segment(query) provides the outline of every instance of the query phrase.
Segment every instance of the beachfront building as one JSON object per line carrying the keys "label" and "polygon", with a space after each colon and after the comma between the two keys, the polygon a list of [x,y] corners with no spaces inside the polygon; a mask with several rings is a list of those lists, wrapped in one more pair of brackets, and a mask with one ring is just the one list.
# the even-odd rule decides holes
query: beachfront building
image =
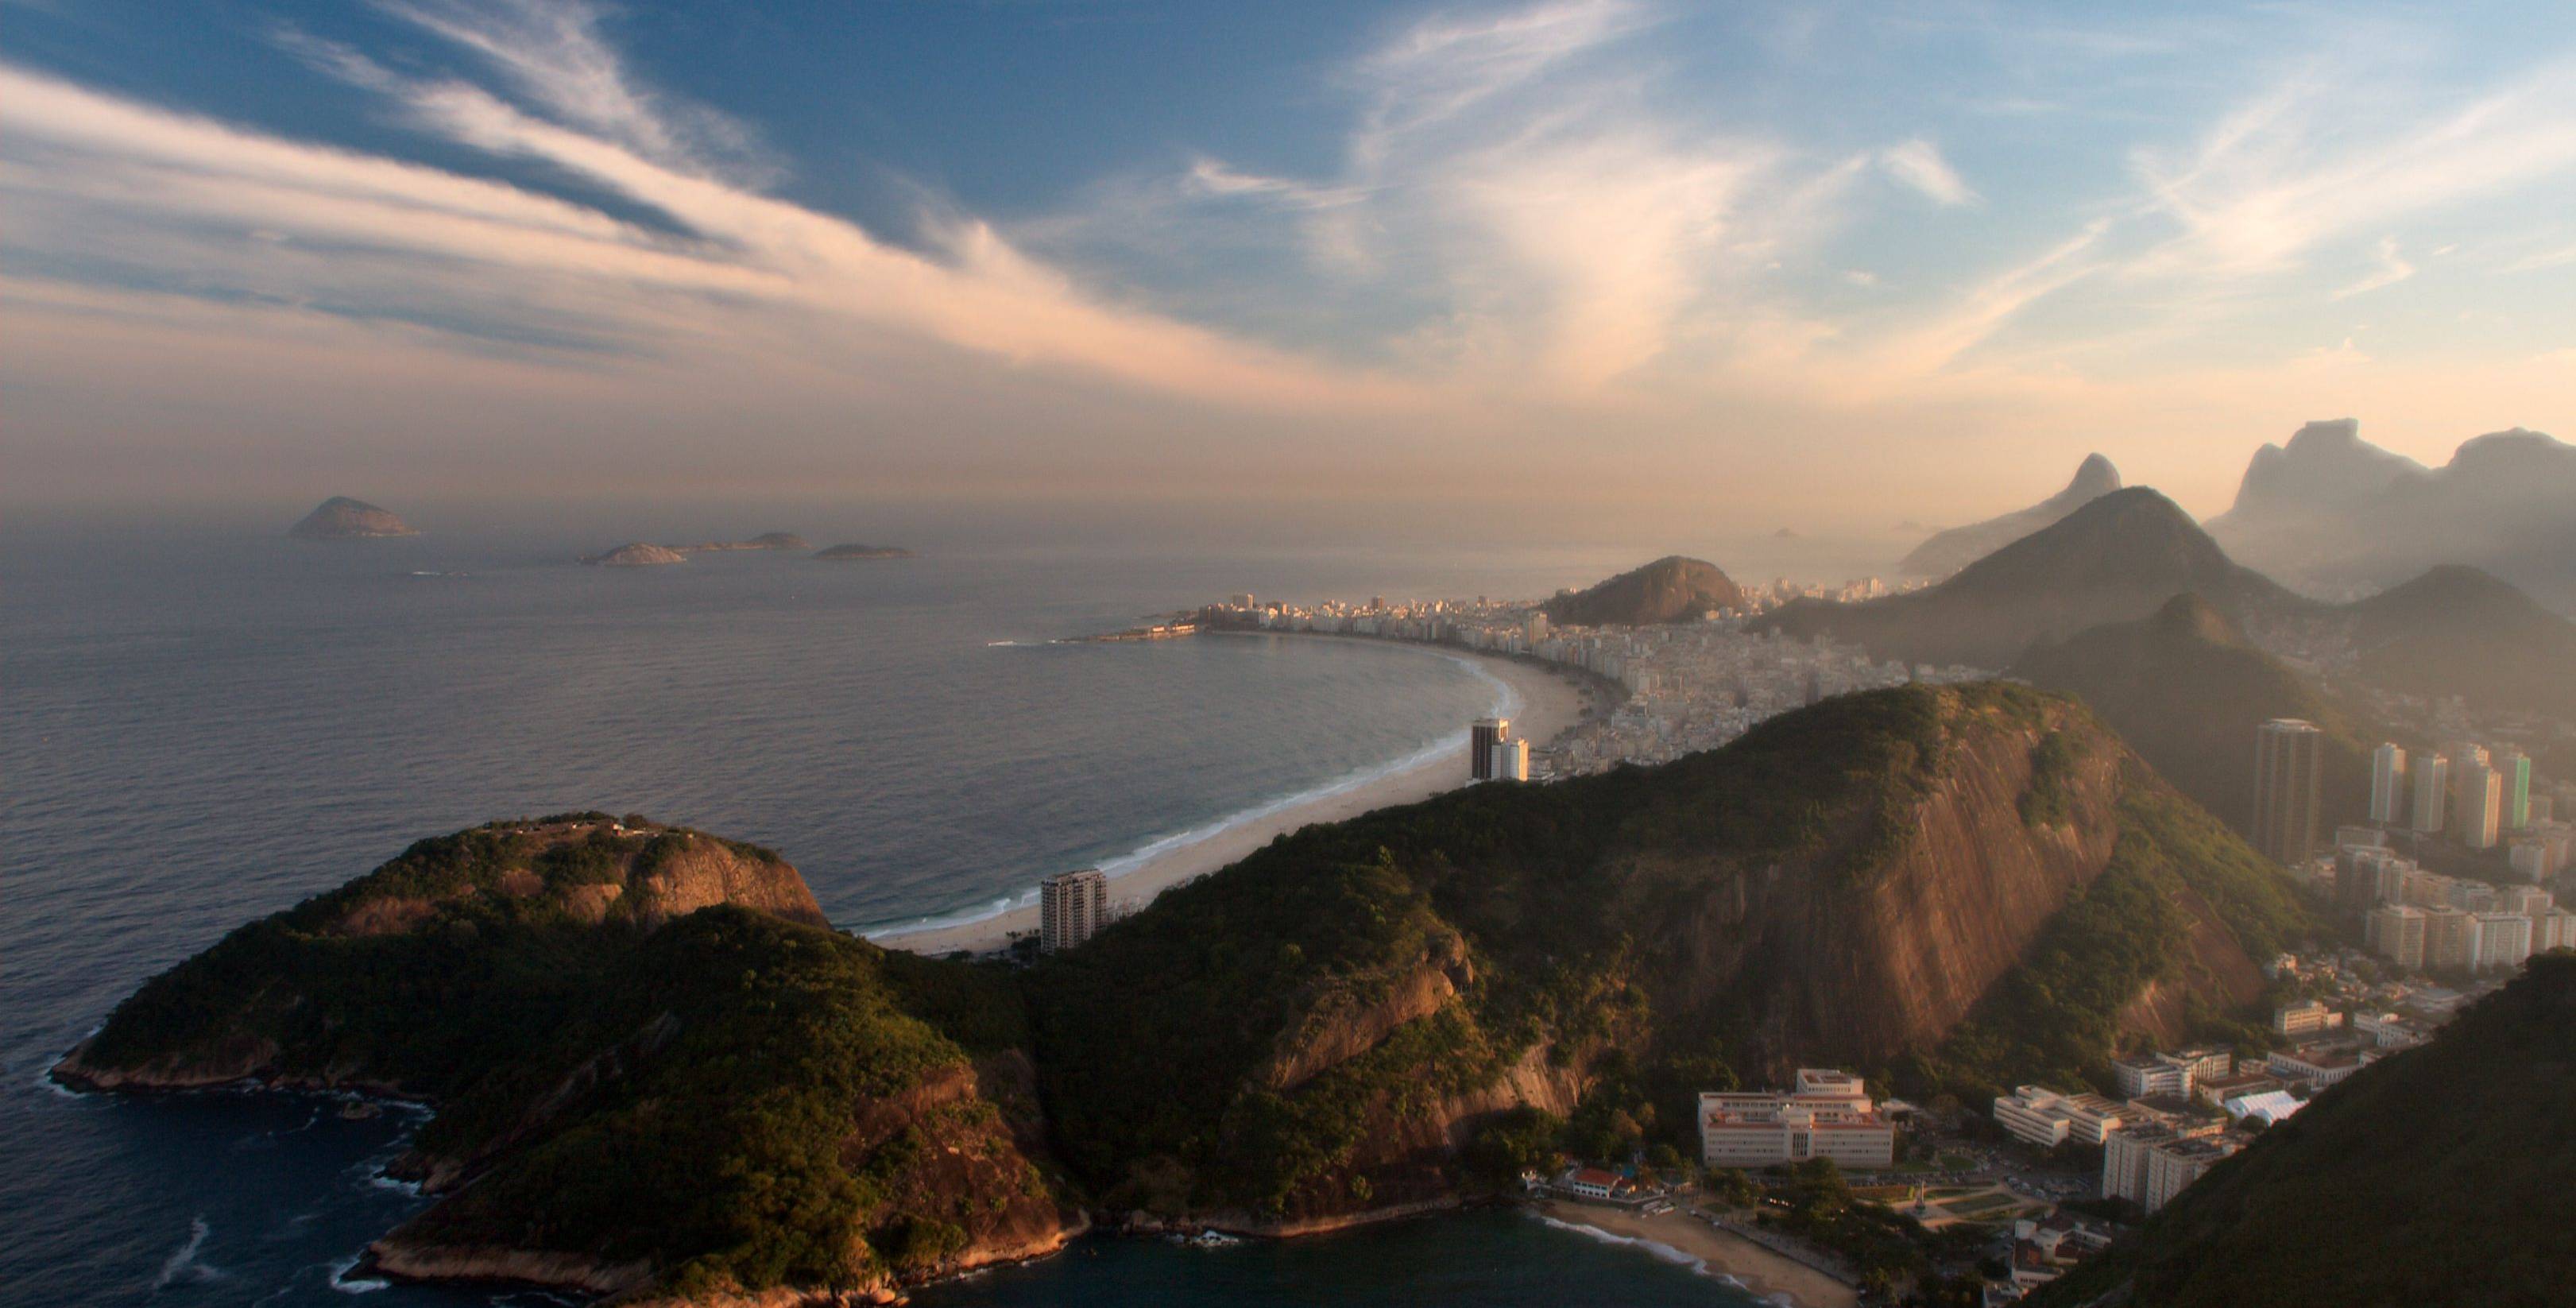
{"label": "beachfront building", "polygon": [[1041,950],[1048,953],[1078,945],[1092,937],[1108,919],[1107,876],[1094,868],[1058,874],[1047,878],[1041,884]]}
{"label": "beachfront building", "polygon": [[2096,1094],[2068,1095],[2028,1084],[1993,1101],[1993,1117],[2012,1136],[2045,1149],[2073,1140],[2089,1145],[2102,1146],[2110,1132],[2122,1125],[2121,1106]]}
{"label": "beachfront building", "polygon": [[1470,780],[1477,781],[1494,779],[1497,747],[1510,738],[1510,719],[1497,717],[1476,720],[1470,726]]}
{"label": "beachfront building", "polygon": [[1497,742],[1492,746],[1488,770],[1490,779],[1500,780],[1525,781],[1530,779],[1529,745],[1525,738],[1509,738]]}
{"label": "beachfront building", "polygon": [[1712,1167],[1753,1168],[1828,1157],[1842,1167],[1881,1168],[1893,1165],[1896,1127],[1869,1097],[1863,1079],[1836,1069],[1798,1069],[1793,1089],[1774,1092],[1707,1092],[1700,1094],[1699,1111],[1705,1165]]}

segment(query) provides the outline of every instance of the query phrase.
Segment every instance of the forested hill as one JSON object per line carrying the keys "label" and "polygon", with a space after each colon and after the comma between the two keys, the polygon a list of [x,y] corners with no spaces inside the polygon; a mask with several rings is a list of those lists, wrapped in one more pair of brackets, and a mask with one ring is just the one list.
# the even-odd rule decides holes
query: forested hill
{"label": "forested hill", "polygon": [[1453,1149],[1506,1109],[1534,1109],[1687,1145],[1689,1093],[1729,1073],[1766,1082],[1797,1062],[1844,1062],[1921,1087],[1984,1093],[2022,1077],[2099,1075],[2123,1026],[2163,1030],[2195,1002],[2219,1012],[2251,999],[2262,983],[2253,963],[2306,929],[2281,875],[2149,771],[2082,707],[2059,696],[1996,684],[1847,695],[1768,722],[1726,748],[1664,765],[1539,786],[1490,784],[1287,837],[1035,970],[1027,993],[1047,1098],[1070,1161],[1109,1206],[1290,1226],[1453,1193],[1463,1179]]}
{"label": "forested hill", "polygon": [[2428,1044],[2361,1070],[2192,1185],[2134,1236],[2033,1298],[2034,1308],[2121,1304],[2144,1308],[2353,1308],[2358,1305],[2441,1305],[2445,1308],[2534,1308],[2571,1303],[2571,1269],[2576,1269],[2576,1222],[2568,1221],[2568,1190],[2576,1170],[2576,954],[2563,950],[2533,958],[2522,976],[2465,1012]]}

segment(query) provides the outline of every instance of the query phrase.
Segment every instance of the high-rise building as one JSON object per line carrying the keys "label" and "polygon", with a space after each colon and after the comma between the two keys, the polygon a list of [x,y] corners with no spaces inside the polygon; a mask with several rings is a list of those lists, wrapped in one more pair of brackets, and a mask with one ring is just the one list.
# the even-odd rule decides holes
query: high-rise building
{"label": "high-rise building", "polygon": [[2258,752],[2255,785],[2255,847],[2278,862],[2294,867],[2306,862],[2317,847],[2321,805],[2321,772],[2323,732],[2313,724],[2299,719],[2276,719],[2263,723],[2258,733]]}
{"label": "high-rise building", "polygon": [[2425,925],[2423,965],[2432,968],[2468,968],[2474,966],[2479,953],[2479,920],[2475,914],[2449,905],[2436,905],[2422,910]]}
{"label": "high-rise building", "polygon": [[2460,769],[2457,782],[2458,804],[2456,840],[2475,850],[2493,848],[2498,842],[2502,815],[2503,777],[2497,769],[2487,763],[2473,762]]}
{"label": "high-rise building", "polygon": [[2423,967],[2425,960],[2426,926],[2424,909],[2400,904],[2387,904],[2370,911],[2365,920],[2365,938],[2367,946],[2372,952],[2402,968],[2413,969]]}
{"label": "high-rise building", "polygon": [[1492,746],[1488,773],[1493,780],[1527,781],[1530,776],[1528,742],[1524,739],[1515,737],[1498,741]]}
{"label": "high-rise building", "polygon": [[2475,966],[2481,969],[2520,968],[2532,952],[2534,922],[2531,917],[2504,912],[2483,912],[2475,915],[2479,925]]}
{"label": "high-rise building", "polygon": [[2406,750],[2391,741],[2380,746],[2374,751],[2372,784],[2369,809],[2370,820],[2375,823],[2397,823],[2402,821],[2405,807]]}
{"label": "high-rise building", "polygon": [[1049,876],[1041,884],[1041,950],[1048,953],[1078,945],[1092,937],[1107,920],[1107,877],[1097,869],[1086,869]]}
{"label": "high-rise building", "polygon": [[1493,779],[1494,774],[1495,747],[1510,737],[1510,724],[1507,718],[1486,718],[1477,720],[1471,726],[1470,757],[1470,779],[1478,781]]}
{"label": "high-rise building", "polygon": [[2443,831],[2445,810],[2448,806],[2448,782],[2450,762],[2447,756],[2437,753],[2416,760],[2412,769],[2414,795],[2412,827],[2416,832],[2431,834]]}
{"label": "high-rise building", "polygon": [[2507,747],[2496,753],[2493,766],[2502,779],[2502,825],[2508,830],[2522,830],[2530,825],[2530,798],[2531,758],[2519,748]]}

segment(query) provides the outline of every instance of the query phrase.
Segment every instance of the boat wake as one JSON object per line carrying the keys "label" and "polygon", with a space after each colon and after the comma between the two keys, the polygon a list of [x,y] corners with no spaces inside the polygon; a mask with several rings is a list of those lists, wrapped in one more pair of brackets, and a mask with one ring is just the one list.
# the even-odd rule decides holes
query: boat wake
{"label": "boat wake", "polygon": [[222,1270],[200,1260],[200,1252],[210,1233],[210,1225],[203,1213],[192,1218],[189,1238],[165,1262],[152,1288],[158,1290],[180,1283],[202,1283],[222,1279]]}

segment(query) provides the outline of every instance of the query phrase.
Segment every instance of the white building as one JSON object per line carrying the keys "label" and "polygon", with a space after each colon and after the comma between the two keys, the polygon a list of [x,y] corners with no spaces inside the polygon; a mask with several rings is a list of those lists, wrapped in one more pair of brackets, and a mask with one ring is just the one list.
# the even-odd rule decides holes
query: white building
{"label": "white building", "polygon": [[2310,999],[2277,1007],[2272,1026],[2276,1033],[2289,1036],[2307,1035],[2342,1026],[2343,1015],[2331,1009],[2320,1000]]}
{"label": "white building", "polygon": [[2414,797],[2413,810],[2413,829],[2423,833],[2439,833],[2443,828],[2445,811],[2447,807],[2450,760],[2443,755],[2435,754],[2417,760],[2412,768]]}
{"label": "white building", "polygon": [[2533,951],[2533,919],[2519,914],[2499,912],[2475,914],[2478,921],[2476,967],[2483,969],[2520,968]]}
{"label": "white building", "polygon": [[1699,1108],[1704,1164],[1713,1167],[1751,1168],[1829,1157],[1842,1167],[1881,1168],[1893,1165],[1896,1127],[1868,1096],[1863,1079],[1841,1070],[1798,1069],[1793,1089],[1781,1092],[1707,1092],[1700,1095]]}
{"label": "white building", "polygon": [[2358,1071],[2362,1063],[2357,1051],[2345,1044],[2304,1046],[2268,1054],[2266,1068],[2275,1075],[2321,1088],[2337,1083]]}
{"label": "white building", "polygon": [[2193,1078],[2187,1065],[2159,1053],[2114,1058],[2112,1066],[2120,1093],[2125,1098],[2134,1099],[2157,1095],[2189,1096]]}
{"label": "white building", "polygon": [[2121,1106],[2094,1094],[2066,1095],[2037,1086],[2025,1085],[1993,1102],[1993,1117],[2010,1135],[2046,1149],[2070,1140],[2098,1146],[2104,1144],[2108,1134],[2122,1124]]}
{"label": "white building", "polygon": [[2369,812],[2370,820],[2375,823],[2397,823],[2404,820],[2406,769],[2406,750],[2392,742],[2383,744],[2374,751],[2372,784]]}
{"label": "white building", "polygon": [[2417,969],[2425,965],[2426,923],[2424,909],[2400,904],[2385,904],[2370,911],[2365,920],[2365,942],[2372,952],[2404,969]]}
{"label": "white building", "polygon": [[2149,1148],[2142,1206],[2150,1213],[2157,1211],[2217,1163],[2235,1152],[2241,1145],[2224,1135],[2180,1139],[2161,1143]]}
{"label": "white building", "polygon": [[1107,920],[1107,876],[1095,869],[1086,869],[1050,876],[1041,884],[1041,949],[1048,953],[1078,945],[1092,937]]}
{"label": "white building", "polygon": [[1530,779],[1529,744],[1525,738],[1514,737],[1495,742],[1490,748],[1489,775],[1492,780],[1526,781]]}

